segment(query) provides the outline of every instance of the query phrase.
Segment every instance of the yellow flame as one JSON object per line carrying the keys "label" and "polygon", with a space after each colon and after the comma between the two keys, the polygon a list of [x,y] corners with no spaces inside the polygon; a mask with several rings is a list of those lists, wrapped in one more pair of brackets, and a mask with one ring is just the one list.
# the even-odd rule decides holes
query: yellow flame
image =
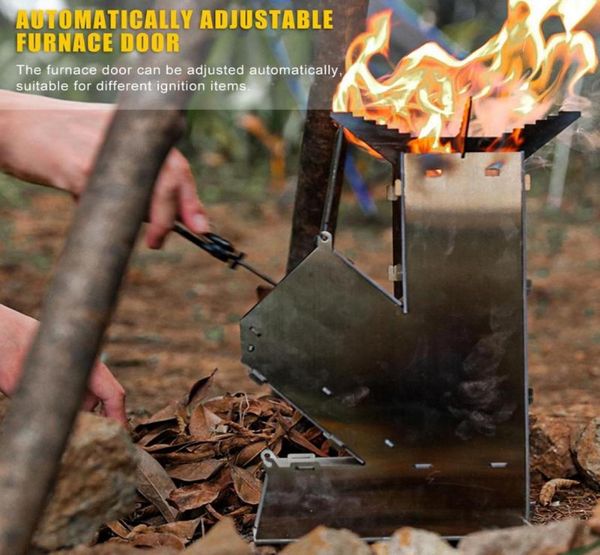
{"label": "yellow flame", "polygon": [[[473,97],[473,120],[469,131],[472,136],[499,136],[545,116],[567,87],[571,94],[574,86],[584,75],[594,72],[598,64],[594,38],[587,32],[575,28],[588,15],[600,0],[508,0],[508,18],[499,33],[465,59],[459,60],[434,43],[427,43],[401,60],[390,74],[376,79],[368,66],[375,55],[388,56],[392,25],[392,11],[381,12],[369,18],[367,31],[356,38],[348,49],[346,60],[346,72],[334,97],[332,109],[336,112],[349,112],[422,139],[415,148],[421,151],[448,151],[448,145],[443,144],[442,137],[453,137],[459,132],[464,109],[469,98]],[[550,17],[559,17],[565,30],[546,37],[542,26]]]}

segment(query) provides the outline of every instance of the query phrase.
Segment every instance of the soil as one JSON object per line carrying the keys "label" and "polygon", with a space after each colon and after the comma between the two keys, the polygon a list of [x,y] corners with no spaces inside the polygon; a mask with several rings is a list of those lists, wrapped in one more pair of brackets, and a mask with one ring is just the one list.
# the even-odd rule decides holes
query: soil
{"label": "soil", "polygon": [[[256,303],[257,279],[240,269],[235,272],[173,235],[162,251],[150,251],[140,241],[131,264],[103,353],[105,360],[128,392],[128,408],[132,416],[142,417],[183,396],[195,380],[217,368],[214,393],[258,390],[240,362],[238,319]],[[596,401],[600,392],[600,262],[600,236],[596,222],[579,223],[543,217],[540,202],[533,199],[530,213],[529,274],[534,283],[529,310],[529,363],[531,384],[535,391],[534,411],[576,421],[600,414]],[[0,207],[0,302],[28,314],[38,316],[43,295],[65,239],[74,205],[66,196],[38,188],[27,189],[26,202]],[[262,204],[237,203],[210,205],[209,210],[217,232],[233,241],[236,246],[249,254],[248,260],[276,279],[283,275],[289,238],[290,214],[275,201]],[[364,270],[385,285],[391,242],[386,212],[376,221],[366,221],[350,201],[345,206],[337,246]],[[583,486],[558,494],[558,502],[547,508],[534,507],[533,521],[540,522],[570,516],[586,517],[599,495]],[[539,491],[540,481],[533,479],[532,497]]]}

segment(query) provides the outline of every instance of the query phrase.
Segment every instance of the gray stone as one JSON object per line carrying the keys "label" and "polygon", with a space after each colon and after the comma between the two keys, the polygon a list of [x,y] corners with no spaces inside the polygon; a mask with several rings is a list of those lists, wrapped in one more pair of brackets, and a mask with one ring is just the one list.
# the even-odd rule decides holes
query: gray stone
{"label": "gray stone", "polygon": [[208,533],[205,537],[190,546],[184,551],[184,555],[252,555],[252,550],[249,544],[242,540],[236,529],[234,521],[230,518],[225,518],[215,525]]}
{"label": "gray stone", "polygon": [[388,542],[381,542],[372,547],[375,555],[459,555],[456,549],[452,548],[449,544],[438,535],[433,533],[421,530],[405,527],[395,532]]}
{"label": "gray stone", "polygon": [[370,548],[355,534],[347,530],[335,530],[320,526],[293,544],[288,545],[281,553],[281,555],[372,555]]}
{"label": "gray stone", "polygon": [[564,419],[551,417],[544,415],[536,415],[531,417],[530,430],[531,466],[532,470],[540,472],[546,479],[567,478],[574,476],[577,472],[571,455],[571,440],[572,428]]}
{"label": "gray stone", "polygon": [[123,517],[133,509],[136,493],[136,473],[137,459],[135,449],[125,429],[115,421],[87,413],[81,413],[62,461],[56,486],[42,521],[34,538],[34,546],[51,551],[87,543],[93,539],[99,527],[106,522]]}
{"label": "gray stone", "polygon": [[590,540],[589,532],[586,528],[585,522],[576,520],[567,520],[542,526],[526,526],[494,531],[485,531],[472,534],[464,538],[459,545],[459,551],[461,555],[559,555],[588,544]]}
{"label": "gray stone", "polygon": [[600,489],[600,418],[595,418],[589,422],[575,443],[574,448],[575,461],[580,473],[586,482],[592,487],[596,489]]}

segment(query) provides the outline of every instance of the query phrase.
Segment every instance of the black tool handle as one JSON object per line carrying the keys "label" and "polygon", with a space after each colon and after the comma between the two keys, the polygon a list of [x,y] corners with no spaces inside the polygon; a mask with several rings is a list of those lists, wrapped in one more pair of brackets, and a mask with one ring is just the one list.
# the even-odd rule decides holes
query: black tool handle
{"label": "black tool handle", "polygon": [[246,255],[242,252],[237,252],[231,242],[216,234],[212,233],[207,233],[203,235],[196,235],[180,223],[176,223],[173,230],[178,234],[202,249],[215,258],[225,263],[229,264],[231,268],[235,268]]}

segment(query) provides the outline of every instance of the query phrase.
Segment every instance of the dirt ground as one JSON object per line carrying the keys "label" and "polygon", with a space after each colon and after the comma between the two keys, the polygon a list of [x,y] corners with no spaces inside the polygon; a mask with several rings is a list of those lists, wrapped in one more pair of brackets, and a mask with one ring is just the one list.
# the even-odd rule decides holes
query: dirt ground
{"label": "dirt ground", "polygon": [[[140,241],[130,268],[104,351],[104,358],[128,392],[128,408],[133,416],[143,416],[182,396],[197,378],[218,367],[215,392],[257,391],[240,362],[238,319],[255,304],[257,279],[242,271],[234,272],[174,235],[163,251],[149,251]],[[531,383],[535,390],[535,410],[577,420],[600,414],[597,401],[600,390],[600,236],[597,223],[560,223],[540,217],[539,203],[533,202],[529,246],[529,274],[534,283],[529,312],[529,358]],[[28,189],[25,204],[0,206],[0,302],[37,317],[44,292],[65,237],[74,206],[68,197],[41,189]],[[283,275],[289,236],[290,214],[275,202],[256,205],[242,203],[213,205],[208,208],[217,232],[232,240],[236,246],[249,254],[249,260],[277,279]],[[384,214],[375,222],[368,222],[351,206],[346,206],[337,247],[358,263],[359,267],[383,283],[386,276],[391,239]],[[571,514],[585,514],[598,495],[583,487],[561,495],[559,505],[533,515],[539,521]]]}

